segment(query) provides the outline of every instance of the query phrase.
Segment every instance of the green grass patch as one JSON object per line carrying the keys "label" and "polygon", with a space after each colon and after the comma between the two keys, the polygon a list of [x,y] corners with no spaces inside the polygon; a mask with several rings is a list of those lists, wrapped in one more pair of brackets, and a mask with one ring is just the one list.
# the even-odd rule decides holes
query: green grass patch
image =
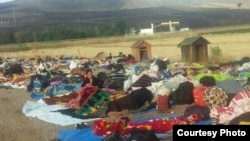
{"label": "green grass patch", "polygon": [[250,33],[250,28],[246,28],[242,29],[232,29],[228,30],[218,31],[210,32],[210,34],[228,34],[241,33]]}
{"label": "green grass patch", "polygon": [[0,52],[13,52],[26,51],[31,50],[31,48],[27,46],[24,45],[26,44],[18,44],[18,45],[4,46],[0,47]]}

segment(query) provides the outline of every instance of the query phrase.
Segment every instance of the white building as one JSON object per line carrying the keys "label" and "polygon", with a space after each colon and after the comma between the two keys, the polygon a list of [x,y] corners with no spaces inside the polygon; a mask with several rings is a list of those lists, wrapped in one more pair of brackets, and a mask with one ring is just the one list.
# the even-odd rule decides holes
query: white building
{"label": "white building", "polygon": [[153,35],[154,33],[153,29],[149,28],[151,29],[141,29],[139,35]]}
{"label": "white building", "polygon": [[179,31],[181,32],[190,31],[190,28],[186,27],[187,28],[181,28]]}
{"label": "white building", "polygon": [[141,29],[139,33],[139,35],[153,35],[154,33],[154,26],[155,25],[151,24],[151,28],[145,29]]}

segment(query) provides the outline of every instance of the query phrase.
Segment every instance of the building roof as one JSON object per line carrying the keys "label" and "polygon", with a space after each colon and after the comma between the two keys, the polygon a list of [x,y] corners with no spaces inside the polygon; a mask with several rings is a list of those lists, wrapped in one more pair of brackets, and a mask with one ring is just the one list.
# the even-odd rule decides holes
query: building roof
{"label": "building roof", "polygon": [[180,43],[179,43],[178,47],[183,46],[191,45],[196,43],[198,41],[202,40],[202,42],[204,42],[208,44],[210,44],[210,42],[201,36],[196,36],[194,37],[189,37],[185,39]]}
{"label": "building roof", "polygon": [[145,43],[150,44],[143,40],[139,40],[137,41],[132,45],[130,46],[133,48],[135,48],[139,46],[145,42]]}

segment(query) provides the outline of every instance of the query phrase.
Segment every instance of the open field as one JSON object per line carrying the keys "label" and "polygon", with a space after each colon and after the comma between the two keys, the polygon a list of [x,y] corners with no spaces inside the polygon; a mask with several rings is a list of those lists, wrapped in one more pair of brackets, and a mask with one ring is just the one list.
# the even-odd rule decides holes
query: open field
{"label": "open field", "polygon": [[[244,56],[249,56],[250,52],[249,50],[250,38],[250,32],[243,33],[238,31],[247,30],[250,26],[246,26],[242,27],[238,27],[228,28],[216,28],[204,30],[198,30],[186,32],[178,33],[165,33],[157,34],[150,36],[128,36],[120,37],[100,38],[92,39],[76,40],[72,40],[53,42],[42,42],[22,44],[8,45],[2,45],[0,48],[0,55],[4,57],[7,56],[13,56],[21,58],[26,58],[49,55],[54,56],[58,55],[79,56],[85,57],[92,58],[99,52],[103,52],[108,55],[109,51],[114,55],[121,51],[126,54],[130,54],[131,50],[130,46],[137,40],[143,39],[152,45],[152,54],[157,55],[161,58],[167,57],[174,61],[180,61],[181,59],[180,48],[176,47],[181,41],[187,37],[192,36],[201,35],[211,42],[208,47],[213,47],[217,46],[221,48],[222,51],[221,62],[240,59]],[[8,52],[8,50],[17,51],[15,52]]]}

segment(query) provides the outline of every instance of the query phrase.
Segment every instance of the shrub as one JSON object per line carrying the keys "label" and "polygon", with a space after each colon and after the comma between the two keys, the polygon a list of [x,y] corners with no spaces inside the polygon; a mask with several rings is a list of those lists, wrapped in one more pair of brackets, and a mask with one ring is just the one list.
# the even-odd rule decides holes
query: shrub
{"label": "shrub", "polygon": [[216,46],[217,47],[211,47],[210,49],[211,57],[211,61],[214,63],[220,63],[220,58],[222,54],[222,49],[221,51],[220,47]]}

